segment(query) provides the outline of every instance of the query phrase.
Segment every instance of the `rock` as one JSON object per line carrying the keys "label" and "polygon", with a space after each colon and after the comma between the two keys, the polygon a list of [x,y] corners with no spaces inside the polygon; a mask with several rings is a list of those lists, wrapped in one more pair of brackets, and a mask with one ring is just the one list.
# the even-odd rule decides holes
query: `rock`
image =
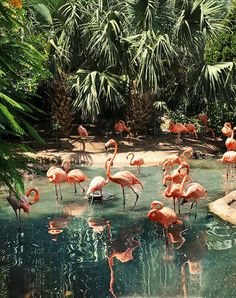
{"label": "rock", "polygon": [[236,191],[232,191],[232,192],[221,198],[216,200],[213,202],[209,203],[209,208],[211,212],[217,215],[224,220],[233,224],[236,224],[236,211],[235,207],[236,199]]}

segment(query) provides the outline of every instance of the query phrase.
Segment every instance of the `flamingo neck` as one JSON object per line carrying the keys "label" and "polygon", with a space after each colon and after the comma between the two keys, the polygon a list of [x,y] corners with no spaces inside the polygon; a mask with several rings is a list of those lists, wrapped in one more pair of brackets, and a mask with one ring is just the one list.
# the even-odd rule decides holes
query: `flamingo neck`
{"label": "flamingo neck", "polygon": [[106,170],[107,179],[106,182],[110,180],[112,178],[110,173],[111,163],[113,160],[111,159],[110,161],[109,158],[106,162],[105,166]]}
{"label": "flamingo neck", "polygon": [[132,165],[132,162],[134,158],[134,153],[130,152],[132,153],[130,153],[126,156],[129,157],[131,155],[132,156],[130,160],[130,165]]}
{"label": "flamingo neck", "polygon": [[173,181],[170,175],[169,178],[167,176],[165,182],[166,180],[170,180],[170,182],[165,191],[165,195],[168,197],[169,196],[171,196],[170,190],[171,190],[173,183]]}
{"label": "flamingo neck", "polygon": [[186,155],[188,152],[192,157],[192,149],[187,149],[183,152],[182,156],[183,156],[185,160],[188,160],[188,157]]}
{"label": "flamingo neck", "polygon": [[26,193],[26,196],[29,197],[31,193],[31,192],[35,192],[34,196],[29,202],[30,205],[32,205],[38,202],[40,197],[39,194],[38,190],[34,188],[29,189]]}
{"label": "flamingo neck", "polygon": [[152,209],[155,209],[160,210],[164,208],[162,207],[164,207],[162,203],[158,201],[154,201],[153,203],[152,201],[152,207],[151,205]]}
{"label": "flamingo neck", "polygon": [[185,175],[185,176],[181,183],[179,191],[181,195],[182,194],[183,194],[184,189],[184,185],[188,178],[188,175]]}
{"label": "flamingo neck", "polygon": [[69,161],[66,161],[62,163],[62,167],[66,173],[68,173],[71,167],[71,165]]}
{"label": "flamingo neck", "polygon": [[115,147],[113,155],[111,160],[110,163],[113,164],[113,162],[117,154],[118,148],[117,142],[114,140],[114,147]]}

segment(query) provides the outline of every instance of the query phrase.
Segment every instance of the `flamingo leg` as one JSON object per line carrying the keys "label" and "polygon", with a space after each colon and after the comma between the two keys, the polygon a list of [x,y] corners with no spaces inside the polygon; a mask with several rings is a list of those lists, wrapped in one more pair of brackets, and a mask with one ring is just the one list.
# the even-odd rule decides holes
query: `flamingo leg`
{"label": "flamingo leg", "polygon": [[227,171],[226,176],[228,180],[229,172],[230,164],[228,163],[227,167]]}
{"label": "flamingo leg", "polygon": [[180,213],[180,200],[178,198],[178,205],[179,215]]}
{"label": "flamingo leg", "polygon": [[55,188],[56,198],[57,203],[58,201],[58,195],[57,184],[55,182]]}
{"label": "flamingo leg", "polygon": [[135,207],[138,200],[139,196],[134,189],[130,186],[130,189],[135,193],[136,197],[135,203],[132,209],[132,211]]}
{"label": "flamingo leg", "polygon": [[122,187],[123,195],[123,210],[125,210],[125,196],[124,187]]}
{"label": "flamingo leg", "polygon": [[74,188],[75,194],[77,194],[77,190],[76,183],[74,183]]}
{"label": "flamingo leg", "polygon": [[85,191],[85,190],[80,183],[78,183],[81,188],[83,192],[84,195]]}
{"label": "flamingo leg", "polygon": [[196,220],[197,214],[198,204],[196,200],[196,207],[195,218]]}
{"label": "flamingo leg", "polygon": [[190,206],[190,213],[191,215],[191,211],[195,202],[197,205],[197,202],[195,201],[193,201]]}
{"label": "flamingo leg", "polygon": [[61,185],[59,184],[60,198],[61,202],[63,198],[63,196],[62,198]]}
{"label": "flamingo leg", "polygon": [[175,198],[173,196],[173,201],[174,209],[175,211]]}
{"label": "flamingo leg", "polygon": [[14,210],[15,213],[18,226],[19,231],[21,228],[20,220],[19,219],[18,215],[17,210]]}
{"label": "flamingo leg", "polygon": [[138,174],[140,175],[140,166],[137,165]]}
{"label": "flamingo leg", "polygon": [[91,200],[90,207],[93,203],[94,197],[94,193],[91,194],[92,198],[91,196]]}

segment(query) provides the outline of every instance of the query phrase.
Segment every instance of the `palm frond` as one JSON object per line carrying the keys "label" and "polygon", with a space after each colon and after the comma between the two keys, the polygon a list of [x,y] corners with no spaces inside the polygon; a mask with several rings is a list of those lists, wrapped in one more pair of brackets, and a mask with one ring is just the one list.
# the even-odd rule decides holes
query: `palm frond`
{"label": "palm frond", "polygon": [[124,98],[122,94],[122,88],[123,78],[113,74],[108,71],[101,72],[95,71],[90,72],[90,71],[80,69],[76,74],[75,79],[76,81],[73,85],[73,89],[76,91],[77,97],[74,105],[76,109],[81,111],[82,115],[85,119],[89,117],[95,122],[101,114],[104,104],[112,110],[119,108],[125,104]]}

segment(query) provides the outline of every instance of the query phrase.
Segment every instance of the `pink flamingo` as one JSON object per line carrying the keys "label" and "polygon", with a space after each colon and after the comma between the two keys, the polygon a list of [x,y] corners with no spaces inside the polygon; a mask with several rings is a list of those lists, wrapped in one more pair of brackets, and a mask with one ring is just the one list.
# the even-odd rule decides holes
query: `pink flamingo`
{"label": "pink flamingo", "polygon": [[132,157],[130,161],[130,165],[133,166],[137,166],[138,173],[140,174],[140,166],[144,164],[144,159],[140,157],[136,157],[135,159],[134,154],[133,152],[129,152],[126,156],[126,159],[128,159],[131,154],[132,156]]}
{"label": "pink flamingo", "polygon": [[[13,209],[15,213],[18,225],[18,228],[21,229],[21,225],[20,212],[22,208],[24,212],[29,213],[31,205],[32,205],[39,201],[39,193],[37,189],[33,188],[32,188],[28,190],[25,195],[19,195],[16,193],[12,191],[9,191],[9,194],[7,198],[8,203],[10,204]],[[31,192],[35,192],[33,199],[29,201],[28,198],[30,196]]]}
{"label": "pink flamingo", "polygon": [[[222,162],[228,163],[227,169],[227,173],[226,175],[228,180],[229,171],[230,167],[231,166],[236,163],[236,152],[234,151],[228,151],[224,153],[221,159],[218,160]],[[231,171],[232,173],[232,168]]]}
{"label": "pink flamingo", "polygon": [[203,197],[207,195],[207,191],[201,184],[194,182],[191,183],[185,186],[187,187],[184,190],[184,184],[187,179],[187,175],[183,180],[180,187],[180,193],[183,199],[183,200],[181,204],[182,205],[190,201],[191,200],[193,201],[190,206],[190,213],[195,202],[196,206],[196,208],[195,219],[197,215],[197,204],[199,200]]}
{"label": "pink flamingo", "polygon": [[122,140],[122,134],[124,131],[128,133],[130,132],[130,128],[128,128],[123,120],[119,120],[119,121],[115,123],[115,130],[118,134],[119,132]]}
{"label": "pink flamingo", "polygon": [[114,150],[112,158],[110,164],[111,162],[111,166],[113,166],[113,162],[117,154],[118,148],[117,142],[113,139],[111,139],[105,144],[105,148],[107,151],[108,147],[112,147],[110,146],[114,147]]}
{"label": "pink flamingo", "polygon": [[125,209],[125,196],[124,187],[128,187],[135,193],[136,197],[135,203],[133,207],[133,209],[134,209],[138,200],[139,196],[136,191],[132,188],[132,185],[139,184],[140,184],[143,189],[143,187],[142,183],[139,181],[135,175],[128,171],[120,171],[116,173],[113,175],[110,174],[111,164],[112,158],[109,158],[106,162],[106,168],[107,178],[114,183],[118,184],[121,186],[123,193],[123,209]]}
{"label": "pink flamingo", "polygon": [[79,125],[77,129],[78,133],[80,137],[88,137],[88,131],[81,125]]}
{"label": "pink flamingo", "polygon": [[84,194],[85,192],[85,190],[80,183],[81,183],[88,179],[86,175],[80,170],[78,169],[74,169],[70,171],[69,170],[71,166],[71,161],[69,160],[64,160],[61,165],[64,170],[67,174],[67,179],[68,183],[73,183],[74,185],[74,189],[76,194],[77,193],[76,182],[80,186],[83,192]]}
{"label": "pink flamingo", "polygon": [[172,133],[176,133],[177,135],[176,143],[180,143],[181,141],[181,133],[185,133],[189,132],[187,128],[182,124],[178,123],[170,122],[169,127],[170,132]]}
{"label": "pink flamingo", "polygon": [[[182,180],[181,184],[173,184],[173,180],[171,176],[172,175],[166,175],[164,179],[163,184],[167,187],[164,193],[164,195],[168,198],[173,198],[174,208],[175,211],[175,199],[178,199],[179,212],[180,214],[180,203],[179,201],[182,196],[181,189],[181,185],[185,185],[183,184],[188,180],[192,180],[187,176],[189,175],[185,175],[184,179]],[[169,185],[167,186],[167,181],[170,181]]]}
{"label": "pink flamingo", "polygon": [[[87,196],[91,193],[93,193],[97,191],[99,191],[101,195],[101,202],[103,197],[103,196],[102,192],[103,188],[109,181],[108,179],[106,180],[101,176],[98,176],[94,177],[91,181],[88,189],[86,195]],[[91,205],[93,202],[94,197],[92,195]],[[107,160],[106,163],[108,162]]]}
{"label": "pink flamingo", "polygon": [[234,133],[235,127],[234,127],[231,132],[231,136],[227,138],[225,142],[225,146],[227,147],[228,151],[236,151],[236,140],[234,138]]}
{"label": "pink flamingo", "polygon": [[67,182],[67,175],[65,171],[58,167],[52,166],[51,166],[47,172],[47,176],[50,183],[51,182],[55,184],[56,201],[58,202],[58,194],[57,183],[59,186],[60,194],[60,198],[62,201],[62,196],[60,184],[64,182]]}
{"label": "pink flamingo", "polygon": [[232,123],[226,122],[221,130],[222,134],[227,137],[230,137],[232,133],[233,128],[231,124]]}
{"label": "pink flamingo", "polygon": [[[184,177],[189,174],[190,170],[190,165],[186,162],[183,161],[179,166],[179,167],[171,172],[170,175],[172,179],[173,183],[179,184],[180,183],[181,183]],[[165,177],[168,173],[168,170],[169,172],[171,166],[171,162],[169,162],[169,167],[167,167],[163,175],[163,183],[165,186]],[[182,168],[183,170],[185,167],[186,171],[182,173],[181,172]]]}
{"label": "pink flamingo", "polygon": [[159,222],[163,226],[164,230],[164,233],[168,241],[169,236],[168,233],[168,227],[173,224],[183,224],[181,220],[179,220],[174,210],[168,207],[164,207],[163,203],[159,201],[153,201],[151,204],[151,209],[148,213],[148,217],[151,221],[155,222]]}
{"label": "pink flamingo", "polygon": [[188,123],[186,124],[185,125],[185,126],[187,129],[189,133],[194,134],[196,139],[198,139],[196,128],[196,126],[192,123]]}
{"label": "pink flamingo", "polygon": [[192,147],[188,147],[190,148],[185,149],[183,153],[181,154],[175,154],[169,155],[164,158],[162,162],[163,167],[163,171],[165,171],[167,166],[171,163],[172,167],[175,164],[181,164],[182,161],[187,161],[188,159],[187,153],[188,154],[190,158],[193,154],[193,151]]}
{"label": "pink flamingo", "polygon": [[215,140],[215,133],[212,128],[208,127],[207,123],[208,121],[208,116],[205,114],[198,114],[197,118],[198,116],[198,118],[203,124],[206,130],[211,131],[212,135],[212,136]]}

